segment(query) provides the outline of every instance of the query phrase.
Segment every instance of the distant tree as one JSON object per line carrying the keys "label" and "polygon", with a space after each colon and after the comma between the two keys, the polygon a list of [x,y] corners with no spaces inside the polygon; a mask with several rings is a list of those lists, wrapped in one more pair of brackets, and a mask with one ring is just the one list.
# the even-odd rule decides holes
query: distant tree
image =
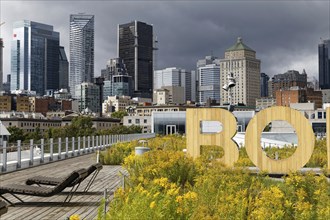
{"label": "distant tree", "polygon": [[25,138],[24,138],[27,143],[30,139],[32,139],[35,141],[38,141],[43,138],[44,138],[39,127],[36,127],[35,131],[33,132],[27,132],[24,134]]}
{"label": "distant tree", "polygon": [[117,112],[113,112],[111,115],[112,119],[113,118],[123,119],[123,117],[128,115],[129,114],[125,111],[115,111]]}
{"label": "distant tree", "polygon": [[9,141],[10,143],[17,142],[17,140],[25,141],[24,140],[24,133],[23,129],[19,128],[15,126],[11,126],[7,128],[7,129],[11,135],[9,137]]}
{"label": "distant tree", "polygon": [[93,127],[93,123],[92,118],[83,116],[79,116],[72,119],[72,124],[67,128],[70,129],[69,133],[71,133],[71,137],[76,136],[74,137],[83,136],[90,136],[94,134],[96,129],[94,128]]}
{"label": "distant tree", "polygon": [[140,133],[142,132],[142,128],[140,126],[136,126],[134,125],[127,127],[129,126],[119,125],[115,125],[117,126],[113,126],[105,132],[108,134],[125,134]]}
{"label": "distant tree", "polygon": [[132,125],[128,127],[129,131],[129,133],[142,133],[142,127],[140,126]]}

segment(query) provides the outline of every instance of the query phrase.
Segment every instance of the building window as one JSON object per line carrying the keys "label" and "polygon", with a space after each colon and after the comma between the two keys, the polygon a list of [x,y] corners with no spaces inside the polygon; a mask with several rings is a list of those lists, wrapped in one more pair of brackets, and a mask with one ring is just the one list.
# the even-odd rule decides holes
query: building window
{"label": "building window", "polygon": [[138,124],[140,124],[140,119],[135,119],[135,123]]}
{"label": "building window", "polygon": [[144,123],[146,124],[147,123],[147,119],[144,119]]}
{"label": "building window", "polygon": [[132,120],[130,119],[128,119],[128,124],[131,124],[132,122]]}

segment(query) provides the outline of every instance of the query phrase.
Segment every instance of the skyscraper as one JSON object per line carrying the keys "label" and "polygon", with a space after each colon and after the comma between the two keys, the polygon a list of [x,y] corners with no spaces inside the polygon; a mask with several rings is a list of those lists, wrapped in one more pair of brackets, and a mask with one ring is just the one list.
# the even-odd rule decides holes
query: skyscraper
{"label": "skyscraper", "polygon": [[328,40],[324,40],[323,43],[322,43],[318,45],[319,55],[319,85],[321,89],[330,89],[330,39]]}
{"label": "skyscraper", "polygon": [[107,63],[106,68],[101,70],[101,75],[104,79],[104,87],[103,100],[106,100],[108,96],[132,96],[132,86],[132,77],[127,74],[126,66],[121,58],[112,58],[114,59],[110,59]]}
{"label": "skyscraper", "polygon": [[[196,65],[197,69],[196,79],[196,84],[195,89],[197,90],[196,97],[197,102],[201,104],[206,104],[208,99],[215,100],[218,104],[220,101],[220,78],[219,59],[212,55],[211,56],[207,56],[203,59],[198,60]],[[207,75],[210,74],[209,76]]]}
{"label": "skyscraper", "polygon": [[195,77],[195,72],[191,72],[187,71],[184,69],[173,67],[169,68],[167,68],[162,70],[158,70],[154,71],[154,84],[153,89],[155,90],[160,89],[165,86],[176,86],[183,87],[184,89],[184,101],[195,101],[195,96],[194,99],[195,94],[194,89],[195,91],[195,86],[194,84],[196,80]]}
{"label": "skyscraper", "polygon": [[221,103],[232,103],[236,104],[240,103],[245,105],[254,107],[256,104],[256,99],[260,97],[260,60],[256,58],[256,52],[252,49],[243,43],[243,39],[239,37],[236,44],[226,50],[225,54],[225,58],[220,60],[220,71],[221,69],[220,78],[221,88],[227,83],[227,77],[229,73],[233,73],[233,75],[236,79],[236,86],[232,90],[232,101],[228,92],[222,89],[221,90]]}
{"label": "skyscraper", "polygon": [[78,15],[70,15],[70,64],[69,83],[70,91],[74,96],[75,86],[79,85],[83,82],[92,82],[94,75],[94,15],[76,14]]}
{"label": "skyscraper", "polygon": [[59,51],[59,89],[69,89],[68,83],[69,71],[69,65],[66,54],[64,48],[65,47],[60,46]]}
{"label": "skyscraper", "polygon": [[260,78],[260,93],[261,97],[268,97],[268,82],[270,78],[267,74],[263,73],[261,73]]}
{"label": "skyscraper", "polygon": [[126,24],[122,24],[118,26],[118,57],[123,59],[127,69],[128,74],[132,76],[134,91],[134,96],[150,98],[152,97],[153,76],[153,26],[139,21],[134,21]]}
{"label": "skyscraper", "polygon": [[199,90],[198,88],[199,96],[199,103],[202,104],[206,104],[209,99],[211,99],[213,103],[215,101],[218,105],[220,102],[220,66],[214,63],[215,64],[208,64],[204,66],[202,66],[198,68],[199,78],[198,84]]}
{"label": "skyscraper", "polygon": [[78,105],[80,113],[81,112],[87,110],[87,109],[97,114],[100,110],[100,101],[101,101],[99,97],[100,93],[99,86],[93,83],[87,82],[83,82],[83,83],[76,85],[74,92],[76,94],[74,95],[78,101]]}
{"label": "skyscraper", "polygon": [[53,26],[30,21],[24,20],[13,23],[13,38],[11,48],[11,90],[17,90],[15,89],[35,91],[39,95],[43,95],[46,90],[56,90],[59,86],[59,45],[60,33],[53,31]]}

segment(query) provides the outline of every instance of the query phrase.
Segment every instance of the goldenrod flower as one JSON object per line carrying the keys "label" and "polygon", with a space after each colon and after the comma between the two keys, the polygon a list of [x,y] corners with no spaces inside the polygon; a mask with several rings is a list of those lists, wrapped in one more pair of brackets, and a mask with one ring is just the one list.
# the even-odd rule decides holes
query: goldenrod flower
{"label": "goldenrod flower", "polygon": [[73,214],[75,215],[71,215],[69,219],[70,220],[80,220],[80,216],[77,214]]}
{"label": "goldenrod flower", "polygon": [[150,208],[153,209],[154,208],[156,204],[155,205],[155,201],[152,201],[150,204]]}

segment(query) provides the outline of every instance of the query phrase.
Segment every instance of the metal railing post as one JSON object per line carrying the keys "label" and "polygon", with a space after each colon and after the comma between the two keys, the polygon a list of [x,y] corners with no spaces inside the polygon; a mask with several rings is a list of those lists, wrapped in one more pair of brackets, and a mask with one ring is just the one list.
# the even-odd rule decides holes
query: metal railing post
{"label": "metal railing post", "polygon": [[99,136],[96,136],[96,149],[99,149],[99,142],[98,139],[99,141]]}
{"label": "metal railing post", "polygon": [[65,148],[66,146],[65,158],[69,157],[68,156],[68,153],[69,141],[67,136],[65,139]]}
{"label": "metal railing post", "polygon": [[17,143],[17,168],[21,168],[21,140],[18,140]]}
{"label": "metal railing post", "polygon": [[50,150],[50,154],[49,161],[53,161],[53,153],[54,151],[53,146],[54,148],[53,142],[53,138],[50,138],[49,141]]}
{"label": "metal railing post", "polygon": [[58,159],[61,159],[61,137],[59,137],[58,140]]}
{"label": "metal railing post", "polygon": [[30,139],[30,158],[29,165],[33,165],[33,159],[34,155],[33,148],[33,139]]}
{"label": "metal railing post", "polygon": [[83,136],[83,153],[86,153],[86,138],[87,137]]}
{"label": "metal railing post", "polygon": [[95,145],[94,140],[94,136],[92,136],[92,144],[91,148],[92,146],[92,151],[94,151],[94,147]]}
{"label": "metal railing post", "polygon": [[88,147],[87,151],[90,152],[90,145],[91,147],[90,142],[90,136],[88,136],[87,140],[88,138]]}
{"label": "metal railing post", "polygon": [[41,147],[40,145],[41,150],[40,163],[43,163],[44,161],[44,139],[39,140],[41,141]]}
{"label": "metal railing post", "polygon": [[72,142],[72,151],[71,156],[74,157],[75,155],[75,137],[73,137],[71,138]]}
{"label": "metal railing post", "polygon": [[7,171],[7,148],[6,150],[7,145],[7,141],[3,141],[3,151],[2,149],[3,156],[2,154],[3,158],[3,163],[2,170],[3,172]]}

